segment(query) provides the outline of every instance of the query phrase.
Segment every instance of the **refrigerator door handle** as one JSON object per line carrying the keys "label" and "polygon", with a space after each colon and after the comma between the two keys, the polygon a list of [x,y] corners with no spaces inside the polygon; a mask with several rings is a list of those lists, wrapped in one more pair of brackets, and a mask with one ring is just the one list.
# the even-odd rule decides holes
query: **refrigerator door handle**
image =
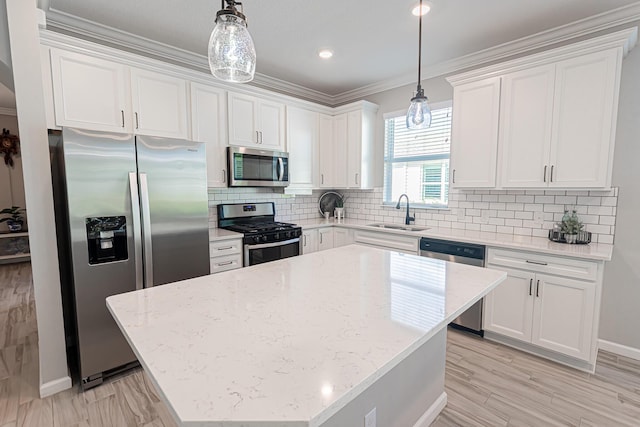
{"label": "refrigerator door handle", "polygon": [[134,252],[135,274],[136,290],[143,289],[143,282],[142,248],[142,237],[141,233],[139,197],[137,175],[135,172],[129,172],[129,179],[133,227]]}
{"label": "refrigerator door handle", "polygon": [[151,227],[149,199],[147,175],[146,173],[140,173],[140,196],[141,204],[143,229],[144,249],[143,254],[144,258],[145,288],[153,287],[153,272],[152,249]]}

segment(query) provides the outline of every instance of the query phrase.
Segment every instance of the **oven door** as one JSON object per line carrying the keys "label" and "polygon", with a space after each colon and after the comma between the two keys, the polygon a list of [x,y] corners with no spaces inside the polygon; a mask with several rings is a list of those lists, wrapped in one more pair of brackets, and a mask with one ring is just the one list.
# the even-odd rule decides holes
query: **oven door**
{"label": "oven door", "polygon": [[244,244],[244,267],[249,266],[300,255],[300,238],[296,238],[290,240],[279,242],[260,244]]}

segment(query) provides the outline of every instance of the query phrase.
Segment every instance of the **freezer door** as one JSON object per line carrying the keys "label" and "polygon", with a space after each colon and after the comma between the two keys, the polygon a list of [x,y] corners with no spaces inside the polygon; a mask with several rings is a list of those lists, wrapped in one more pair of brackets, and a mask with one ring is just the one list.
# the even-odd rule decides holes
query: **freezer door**
{"label": "freezer door", "polygon": [[145,271],[145,286],[149,287],[210,274],[209,252],[208,211],[205,146],[201,143],[172,139],[143,136],[137,136],[136,140],[144,247],[143,252]]}
{"label": "freezer door", "polygon": [[141,254],[141,241],[136,247],[136,221],[133,215],[138,200],[132,203],[137,187],[131,185],[129,172],[136,172],[135,149],[133,136],[64,128],[61,141],[58,135],[57,157],[62,160],[59,168],[60,176],[53,180],[65,189],[54,193],[63,200],[56,200],[56,207],[66,206],[66,213],[56,212],[57,219],[68,217],[68,240],[66,251],[61,247],[60,259],[69,265],[70,277],[63,278],[63,288],[70,290],[76,311],[77,340],[81,378],[85,379],[137,360],[107,308],[105,300],[108,296],[136,290],[136,276],[141,287],[142,275],[135,262],[136,254]]}

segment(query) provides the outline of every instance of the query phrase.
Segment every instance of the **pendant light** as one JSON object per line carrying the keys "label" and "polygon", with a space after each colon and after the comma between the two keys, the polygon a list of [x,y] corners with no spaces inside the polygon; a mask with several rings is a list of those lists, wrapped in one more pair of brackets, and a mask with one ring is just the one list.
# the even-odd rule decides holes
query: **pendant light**
{"label": "pendant light", "polygon": [[[418,77],[417,88],[415,96],[411,99],[411,103],[406,116],[406,124],[408,129],[421,129],[430,128],[432,116],[428,104],[428,100],[421,86],[421,67],[422,23],[422,13],[419,14],[419,39],[418,72]],[[423,11],[423,0],[420,0],[420,11]]]}
{"label": "pendant light", "polygon": [[210,37],[208,47],[208,59],[211,72],[218,79],[229,82],[239,83],[250,82],[254,78],[256,62],[256,54],[253,41],[247,29],[247,21],[242,8],[239,12],[235,6],[242,6],[242,3],[231,0],[221,0],[221,9],[216,13],[215,26]]}

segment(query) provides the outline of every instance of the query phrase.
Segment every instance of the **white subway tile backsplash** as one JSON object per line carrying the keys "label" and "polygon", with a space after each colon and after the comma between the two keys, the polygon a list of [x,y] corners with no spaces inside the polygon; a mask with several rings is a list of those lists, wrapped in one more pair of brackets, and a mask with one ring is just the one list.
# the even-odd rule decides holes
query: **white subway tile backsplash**
{"label": "white subway tile backsplash", "polygon": [[[415,210],[417,225],[504,233],[528,236],[546,237],[550,228],[562,219],[565,210],[575,210],[588,231],[592,232],[592,242],[612,243],[614,238],[617,200],[617,189],[603,191],[525,190],[453,190],[449,196],[450,201],[448,209]],[[209,219],[211,226],[216,226],[217,218],[216,205],[220,203],[240,203],[258,201],[273,201],[276,205],[276,220],[292,222],[320,217],[317,202],[323,191],[315,191],[309,196],[292,196],[283,194],[271,189],[252,188],[226,189],[209,189]],[[372,222],[402,222],[405,214],[404,209],[397,210],[393,206],[383,206],[382,188],[371,190],[336,190],[347,197],[345,204],[345,216]],[[537,216],[541,214],[542,222]]]}

